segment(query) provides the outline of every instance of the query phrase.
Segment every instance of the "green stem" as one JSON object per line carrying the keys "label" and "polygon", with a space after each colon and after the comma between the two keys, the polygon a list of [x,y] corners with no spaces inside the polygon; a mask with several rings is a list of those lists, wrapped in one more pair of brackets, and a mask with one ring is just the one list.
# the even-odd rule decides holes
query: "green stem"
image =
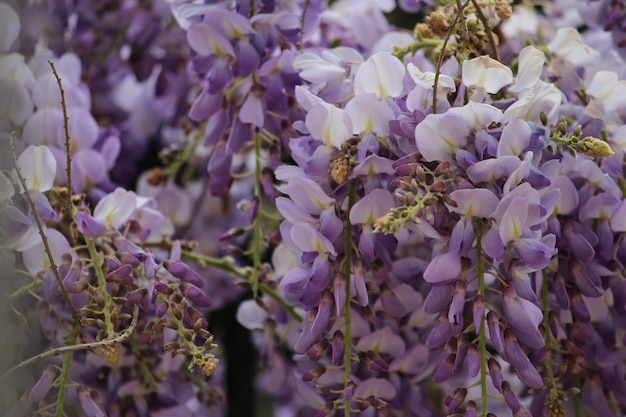
{"label": "green stem", "polygon": [[[574,417],[580,417],[582,416],[581,405],[581,396],[580,392],[576,394],[575,393],[573,401],[574,413]],[[580,375],[576,375],[575,378],[575,386],[579,388],[581,384],[581,380]]]}
{"label": "green stem", "polygon": [[[345,325],[345,333],[344,338],[345,342],[344,361],[345,374],[344,377],[344,396],[347,391],[348,384],[351,380],[351,353],[352,349],[351,328],[351,295],[350,291],[351,281],[352,233],[352,225],[348,217],[346,224],[346,233],[344,254],[345,280],[346,293],[344,313]],[[349,214],[355,202],[356,194],[356,181],[354,178],[350,184],[348,205],[347,212]],[[344,417],[350,417],[351,413],[350,401],[346,398],[344,412]]]}
{"label": "green stem", "polygon": [[[253,273],[251,283],[253,294],[256,297],[258,291],[259,283],[258,279],[259,277],[261,266],[261,238],[262,234],[261,227],[261,217],[258,211],[253,222]],[[255,209],[260,210],[261,202],[261,189],[262,183],[261,160],[261,139],[259,134],[255,133],[254,139],[255,151],[255,177],[254,192],[259,207]]]}
{"label": "green stem", "polygon": [[106,288],[106,282],[102,268],[100,256],[95,246],[93,239],[85,237],[86,245],[90,254],[90,256],[93,262],[93,266],[97,279],[98,285],[98,289],[103,299],[104,304],[103,307],[104,320],[106,327],[107,338],[115,333],[114,326],[111,320],[111,314],[110,307],[112,304],[111,297]]}
{"label": "green stem", "polygon": [[410,53],[414,53],[422,49],[429,48],[434,48],[438,47],[442,45],[442,41],[439,39],[418,39],[417,41],[411,44],[401,48],[397,48],[392,54],[401,60],[405,57],[404,56]]}
{"label": "green stem", "polygon": [[310,5],[310,0],[306,0],[303,8],[300,25],[300,36],[299,49],[301,53],[303,52],[303,48],[304,40],[303,40],[305,32],[304,29],[307,11]]}
{"label": "green stem", "polygon": [[59,386],[59,390],[54,417],[63,417],[63,406],[65,402],[66,392],[67,386],[69,382],[69,373],[70,367],[72,362],[73,352],[67,351],[64,358],[62,372],[60,378]]}
{"label": "green stem", "polygon": [[[487,339],[486,332],[486,320],[484,310],[481,324],[479,331],[479,339],[480,369],[481,374],[480,379],[482,403],[482,408],[481,413],[482,417],[487,417],[488,408],[487,373],[488,375],[487,362],[487,354],[486,343]],[[482,219],[477,219],[476,232],[478,259],[477,264],[478,286],[478,292],[484,299],[486,294],[485,281],[485,269],[482,251],[483,221]]]}
{"label": "green stem", "polygon": [[[549,320],[550,304],[549,300],[548,279],[546,270],[542,271],[543,278],[542,293],[543,315],[544,332],[545,336],[546,349],[551,350],[554,348],[552,344],[553,340],[550,328]],[[549,355],[547,361],[546,366],[549,380],[551,383],[550,397],[556,394],[555,388],[556,389],[554,378],[552,355]]]}
{"label": "green stem", "polygon": [[14,300],[20,297],[31,290],[35,289],[41,286],[42,284],[41,280],[37,280],[23,286],[12,293],[10,295],[10,299]]}
{"label": "green stem", "polygon": [[221,270],[232,275],[247,280],[251,279],[249,278],[250,273],[243,270],[232,265],[233,259],[227,257],[225,258],[216,258],[209,256],[188,251],[182,251],[182,258],[194,261],[201,266],[210,266]]}

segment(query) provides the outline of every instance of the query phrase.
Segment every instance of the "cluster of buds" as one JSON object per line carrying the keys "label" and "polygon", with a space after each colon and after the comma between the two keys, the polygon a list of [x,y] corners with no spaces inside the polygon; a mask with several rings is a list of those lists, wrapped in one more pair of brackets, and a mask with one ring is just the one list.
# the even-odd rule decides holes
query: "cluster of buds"
{"label": "cluster of buds", "polygon": [[215,372],[218,362],[217,358],[208,351],[217,347],[213,342],[213,335],[206,329],[208,322],[197,308],[208,308],[212,302],[208,295],[199,288],[205,283],[198,273],[182,262],[168,260],[163,263],[163,267],[180,282],[174,282],[163,279],[155,282],[151,296],[156,301],[158,296],[157,320],[146,328],[145,334],[150,335],[149,339],[154,340],[157,333],[157,339],[163,337],[162,332],[165,327],[175,330],[178,334],[177,340],[165,343],[163,349],[171,352],[172,356],[184,355],[190,358],[189,369],[199,367],[204,375],[209,376]]}
{"label": "cluster of buds", "polygon": [[397,182],[396,198],[401,205],[395,208],[375,222],[375,232],[396,234],[401,226],[407,227],[414,223],[420,223],[422,218],[431,224],[434,220],[434,212],[438,202],[455,203],[447,197],[455,178],[451,176],[450,163],[446,161],[440,163],[432,170],[427,166],[417,162],[410,162],[395,168],[399,175]]}
{"label": "cluster of buds", "polygon": [[556,150],[552,145],[548,149],[552,152],[562,152],[565,147],[574,158],[578,152],[589,156],[593,158],[602,158],[612,156],[614,153],[607,141],[590,136],[582,137],[582,129],[580,125],[575,127],[572,132],[568,132],[568,121],[563,115],[555,128],[550,131],[550,140],[556,145]]}
{"label": "cluster of buds", "polygon": [[435,47],[435,59],[442,53],[440,46],[445,38],[454,37],[455,41],[448,44],[443,52],[445,59],[453,55],[464,59],[469,57],[483,55],[486,51],[487,41],[498,44],[498,39],[489,27],[496,23],[509,19],[512,13],[511,1],[506,0],[492,0],[488,1],[469,1],[459,10],[460,3],[451,2],[434,10],[425,18],[424,22],[417,23],[413,31],[417,42],[407,47],[403,47],[406,51],[396,50],[401,54],[412,52],[424,47]]}

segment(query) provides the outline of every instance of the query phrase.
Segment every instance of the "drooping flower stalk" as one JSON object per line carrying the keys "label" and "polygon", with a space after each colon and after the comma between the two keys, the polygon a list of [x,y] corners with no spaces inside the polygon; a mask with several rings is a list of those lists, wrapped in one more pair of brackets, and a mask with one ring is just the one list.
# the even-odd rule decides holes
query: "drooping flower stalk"
{"label": "drooping flower stalk", "polygon": [[[344,259],[345,291],[346,291],[344,313],[344,333],[344,385],[344,417],[350,417],[351,413],[351,401],[348,397],[348,389],[352,379],[351,375],[352,359],[352,333],[351,329],[352,323],[351,311],[352,297],[351,291],[352,257],[353,246],[352,235],[353,226],[348,216],[346,219],[346,231]],[[356,197],[356,191],[357,179],[350,180],[350,187],[348,193],[348,204],[347,213],[351,213],[350,212],[355,203]]]}
{"label": "drooping flower stalk", "polygon": [[[486,322],[485,312],[483,311],[479,329],[477,329],[479,338],[478,342],[479,344],[478,348],[480,357],[480,375],[481,397],[482,404],[481,413],[483,417],[487,416],[488,408],[487,373],[488,375],[487,362],[487,345]],[[478,295],[485,299],[486,295],[485,270],[482,247],[483,231],[483,219],[479,218],[476,221],[476,238],[477,260]]]}

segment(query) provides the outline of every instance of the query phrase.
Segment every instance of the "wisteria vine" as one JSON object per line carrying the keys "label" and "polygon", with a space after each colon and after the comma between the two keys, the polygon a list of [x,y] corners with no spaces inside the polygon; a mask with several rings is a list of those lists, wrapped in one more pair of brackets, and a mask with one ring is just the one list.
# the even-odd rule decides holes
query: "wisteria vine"
{"label": "wisteria vine", "polygon": [[0,141],[0,240],[2,341],[0,410],[4,416],[187,417],[343,416],[490,417],[622,416],[626,411],[626,64],[626,8],[617,0],[580,1],[432,0],[26,1],[0,0]]}

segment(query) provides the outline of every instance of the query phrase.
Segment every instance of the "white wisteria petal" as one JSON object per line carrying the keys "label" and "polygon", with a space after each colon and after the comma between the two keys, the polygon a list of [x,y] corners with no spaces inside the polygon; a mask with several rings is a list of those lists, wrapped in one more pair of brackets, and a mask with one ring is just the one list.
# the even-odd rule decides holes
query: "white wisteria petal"
{"label": "white wisteria petal", "polygon": [[344,110],[325,102],[321,102],[313,106],[306,116],[305,123],[312,137],[322,141],[328,146],[333,146],[340,148],[343,143],[352,136],[352,124],[350,118]]}
{"label": "white wisteria petal", "polygon": [[111,193],[102,198],[95,208],[93,214],[95,218],[103,219],[107,224],[107,226],[113,229],[117,229],[123,225],[131,216],[137,207],[137,196],[134,192],[125,190],[118,187]]}
{"label": "white wisteria petal", "polygon": [[305,53],[294,58],[293,67],[299,71],[300,78],[313,83],[323,83],[334,80],[341,80],[346,76],[347,72],[346,68],[335,62],[329,62],[328,60],[324,60],[321,56],[311,53]]}
{"label": "white wisteria petal", "polygon": [[34,75],[26,63],[23,55],[16,53],[9,54],[0,56],[0,79],[13,80],[24,86],[29,90],[34,86],[35,82]]}
{"label": "white wisteria petal", "polygon": [[543,52],[531,45],[530,45],[521,50],[519,56],[519,67],[517,76],[514,84],[508,89],[513,92],[517,92],[527,88],[532,88],[540,78],[546,58]]}
{"label": "white wisteria petal", "polygon": [[315,95],[306,88],[298,84],[295,88],[295,94],[296,100],[301,107],[308,113],[314,105],[325,102],[324,100]]}
{"label": "white wisteria petal", "polygon": [[0,172],[0,205],[13,197],[15,190],[11,181],[7,176]]}
{"label": "white wisteria petal", "polygon": [[488,93],[493,94],[497,93],[500,89],[512,83],[513,77],[511,69],[498,61],[487,56],[480,56],[463,62],[462,77],[463,83],[469,87],[474,87],[485,90]]}
{"label": "white wisteria petal", "polygon": [[594,76],[586,89],[587,94],[591,96],[597,101],[602,102],[604,111],[611,112],[624,110],[626,107],[626,80],[618,80],[618,74],[612,71],[598,71]]}
{"label": "white wisteria petal", "polygon": [[253,300],[245,300],[238,307],[236,315],[237,320],[241,325],[249,330],[262,329],[264,328],[264,323],[268,316],[267,311],[262,308]]}
{"label": "white wisteria petal", "polygon": [[571,62],[575,67],[581,67],[593,64],[600,58],[600,54],[593,48],[585,44],[580,34],[575,28],[569,27],[564,27],[559,30],[547,46],[551,53]]}
{"label": "white wisteria petal", "polygon": [[[432,90],[434,89],[434,83],[436,74],[434,72],[428,71],[423,72],[416,66],[412,63],[407,63],[407,72],[416,85]],[[448,93],[456,91],[456,86],[453,78],[444,74],[440,74],[438,79],[437,92],[443,96],[447,95]]]}
{"label": "white wisteria petal", "polygon": [[526,94],[519,98],[510,106],[504,112],[503,122],[508,122],[517,118],[538,124],[542,123],[541,122],[540,116],[543,111],[548,117],[548,125],[552,125],[556,124],[558,116],[558,111],[563,97],[563,93],[551,83],[540,81],[532,89],[526,90]]}
{"label": "white wisteria petal", "polygon": [[528,200],[522,197],[515,197],[502,217],[498,230],[503,243],[506,245],[510,242],[519,238],[525,230],[528,214],[529,205]]}
{"label": "white wisteria petal", "polygon": [[[31,145],[23,151],[18,159],[17,164],[21,174],[25,180],[28,191],[33,192],[44,192],[50,190],[53,185],[55,177],[57,165],[53,154],[47,146],[35,146]],[[21,193],[23,191],[19,178],[14,168],[13,173],[13,179],[19,184]]]}
{"label": "white wisteria petal", "polygon": [[466,119],[458,112],[449,111],[442,114],[430,114],[420,123],[416,126],[415,131],[416,144],[419,151],[426,161],[453,161],[457,150],[466,144],[469,131],[467,127]]}
{"label": "white wisteria petal", "polygon": [[354,91],[356,95],[367,93],[374,93],[380,99],[385,99],[389,97],[397,97],[403,92],[403,82],[405,74],[405,69],[404,65],[399,59],[387,52],[378,52],[370,57],[360,66],[356,72],[354,82]]}
{"label": "white wisteria petal", "polygon": [[519,156],[523,150],[529,146],[531,134],[532,133],[530,127],[526,121],[519,119],[514,119],[506,125],[503,130],[497,148],[497,157],[509,155]]}
{"label": "white wisteria petal", "polygon": [[19,16],[15,10],[8,4],[4,2],[0,2],[0,53],[5,53],[9,50],[17,38],[20,32],[21,24]]}
{"label": "white wisteria petal", "polygon": [[356,96],[349,101],[345,107],[345,111],[349,116],[352,122],[353,129],[352,133],[357,134],[365,133],[363,134],[375,133],[379,135],[386,136],[389,132],[389,123],[394,117],[393,111],[386,101],[378,100],[374,93],[365,93]]}
{"label": "white wisteria petal", "polygon": [[23,125],[33,113],[34,109],[33,102],[30,94],[26,87],[17,81],[9,79],[0,79],[0,97],[3,97],[0,101],[0,121],[6,120],[16,125]]}
{"label": "white wisteria petal", "polygon": [[[37,244],[23,251],[22,256],[23,261],[26,268],[30,273],[35,274],[49,270],[51,266],[48,255],[40,238]],[[71,248],[65,236],[55,229],[48,229],[45,231],[51,253],[56,265],[60,264],[62,259],[62,255],[71,251]]]}

